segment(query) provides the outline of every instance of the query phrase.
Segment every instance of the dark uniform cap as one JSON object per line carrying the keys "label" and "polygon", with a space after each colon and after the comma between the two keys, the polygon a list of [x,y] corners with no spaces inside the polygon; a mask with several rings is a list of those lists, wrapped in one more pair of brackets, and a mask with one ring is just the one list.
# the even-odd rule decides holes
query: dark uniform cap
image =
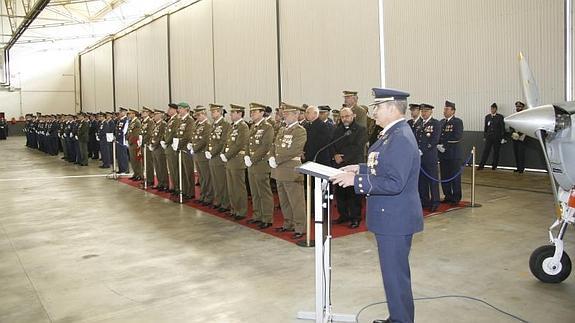
{"label": "dark uniform cap", "polygon": [[357,96],[358,92],[357,91],[353,91],[345,90],[343,91],[343,95],[344,97],[351,96]]}
{"label": "dark uniform cap", "polygon": [[209,104],[209,106],[211,111],[221,109],[223,108],[223,105],[213,103]]}
{"label": "dark uniform cap", "polygon": [[178,102],[178,107],[185,108],[183,109],[188,109],[188,110],[190,109],[190,105],[186,102],[180,102],[179,104]]}
{"label": "dark uniform cap", "polygon": [[331,110],[330,106],[326,105],[320,105],[322,106],[318,106],[319,111],[322,112],[327,112],[331,111]]}
{"label": "dark uniform cap", "polygon": [[239,105],[231,104],[230,105],[230,111],[237,111],[235,112],[239,111],[241,112],[245,111],[245,107]]}
{"label": "dark uniform cap", "polygon": [[139,111],[130,108],[128,111],[130,113],[132,113],[137,114],[138,112]]}
{"label": "dark uniform cap", "polygon": [[525,104],[524,103],[520,101],[516,101],[515,104],[516,107],[525,107]]}
{"label": "dark uniform cap", "polygon": [[151,109],[145,106],[142,107],[142,112],[154,113],[152,112],[155,112]]}
{"label": "dark uniform cap", "polygon": [[206,111],[206,108],[205,107],[201,105],[197,105],[194,110],[194,113],[202,112]]}
{"label": "dark uniform cap", "polygon": [[123,107],[120,107],[119,110],[121,112],[126,112],[129,110]]}
{"label": "dark uniform cap", "polygon": [[420,109],[423,110],[430,110],[434,109],[434,106],[433,106],[429,104],[423,103],[420,105]]}
{"label": "dark uniform cap", "polygon": [[399,90],[386,88],[373,88],[372,93],[374,97],[374,101],[371,105],[376,105],[383,102],[390,101],[399,101],[399,100],[403,101],[407,99],[410,95],[409,93]]}
{"label": "dark uniform cap", "polygon": [[339,115],[340,114],[340,110],[336,109],[334,109],[331,111],[333,115]]}
{"label": "dark uniform cap", "polygon": [[455,110],[455,103],[451,102],[447,100],[445,102],[445,107],[449,107]]}
{"label": "dark uniform cap", "polygon": [[264,105],[259,103],[252,102],[251,104],[250,102],[250,111],[262,111],[266,112],[267,110],[267,106]]}
{"label": "dark uniform cap", "polygon": [[497,109],[498,108],[496,103],[492,103],[490,107],[492,108],[496,108]]}
{"label": "dark uniform cap", "polygon": [[177,109],[178,107],[178,105],[174,103],[169,103],[168,106],[170,108]]}
{"label": "dark uniform cap", "polygon": [[415,110],[415,109],[419,110],[420,108],[420,104],[409,104],[409,109],[411,110]]}

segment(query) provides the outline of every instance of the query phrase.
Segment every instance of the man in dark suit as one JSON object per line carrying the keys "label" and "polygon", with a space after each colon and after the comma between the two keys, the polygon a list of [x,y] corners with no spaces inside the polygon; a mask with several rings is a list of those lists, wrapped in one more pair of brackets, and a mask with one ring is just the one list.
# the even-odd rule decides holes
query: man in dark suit
{"label": "man in dark suit", "polygon": [[356,194],[367,194],[367,228],[374,233],[377,241],[382,275],[389,313],[389,318],[385,320],[375,320],[374,323],[389,323],[393,322],[414,323],[414,309],[409,262],[409,256],[413,234],[423,230],[423,215],[418,193],[418,177],[420,166],[420,157],[417,144],[412,132],[404,117],[407,108],[405,99],[410,95],[396,90],[374,89],[375,99],[375,107],[373,113],[377,124],[383,127],[379,140],[369,148],[367,164],[352,165],[342,168],[347,172],[332,177],[333,183],[345,187],[354,187]]}
{"label": "man in dark suit", "polygon": [[[331,153],[335,167],[339,168],[364,162],[364,152],[366,139],[367,135],[366,128],[355,122],[355,113],[349,108],[343,108],[340,112],[341,121],[335,130],[333,136],[334,140],[345,137],[334,144]],[[334,190],[339,217],[334,223],[342,224],[350,221],[350,228],[357,228],[361,220],[361,212],[362,196],[355,194],[353,187],[338,187]]]}
{"label": "man in dark suit", "polygon": [[484,125],[484,133],[483,137],[485,144],[480,163],[477,170],[482,170],[487,160],[492,149],[493,149],[493,157],[492,168],[493,170],[497,169],[499,158],[500,146],[506,142],[504,138],[505,129],[504,116],[496,112],[498,108],[496,103],[491,104],[491,113],[485,116]]}
{"label": "man in dark suit", "polygon": [[[460,142],[463,137],[463,121],[455,116],[455,104],[449,101],[445,101],[444,113],[444,119],[440,121],[441,136],[437,149],[439,153],[440,168],[442,180],[452,179],[461,169],[462,163]],[[461,175],[458,175],[450,181],[442,183],[442,189],[445,196],[443,202],[449,203],[453,205],[457,205],[461,199],[462,195],[461,188]]]}
{"label": "man in dark suit", "polygon": [[[516,170],[513,172],[523,173],[525,168],[525,159],[526,147],[525,142],[526,136],[525,134],[514,129],[510,128],[511,132],[512,132],[511,136],[513,141],[513,148],[516,164]],[[516,112],[520,112],[525,108],[525,104],[520,101],[515,102]]]}
{"label": "man in dark suit", "polygon": [[439,143],[441,132],[439,121],[432,117],[433,106],[424,103],[420,105],[422,122],[421,127],[417,129],[416,137],[421,156],[421,166],[422,170],[419,176],[419,189],[421,200],[423,207],[427,207],[432,213],[438,209],[440,202],[438,175],[438,155],[437,146]]}
{"label": "man in dark suit", "polygon": [[411,119],[407,121],[408,125],[410,126],[413,131],[414,135],[415,135],[421,126],[422,124],[421,112],[420,108],[420,104],[409,104],[409,108],[411,117]]}
{"label": "man in dark suit", "polygon": [[[307,141],[304,147],[304,161],[313,161],[315,156],[319,150],[327,145],[331,140],[332,132],[329,125],[319,118],[319,111],[317,107],[313,106],[309,106],[306,110],[305,114],[306,122]],[[330,153],[328,149],[326,149],[317,156],[316,162],[325,165],[330,165],[331,159]]]}

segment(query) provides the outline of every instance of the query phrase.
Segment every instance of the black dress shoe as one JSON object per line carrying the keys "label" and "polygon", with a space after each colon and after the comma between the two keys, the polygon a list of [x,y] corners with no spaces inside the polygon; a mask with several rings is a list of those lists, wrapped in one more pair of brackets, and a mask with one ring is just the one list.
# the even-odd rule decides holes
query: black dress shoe
{"label": "black dress shoe", "polygon": [[390,319],[389,318],[387,319],[377,319],[372,322],[374,323],[392,323]]}
{"label": "black dress shoe", "polygon": [[251,219],[246,222],[249,224],[259,224],[262,222],[259,220]]}
{"label": "black dress shoe", "polygon": [[289,229],[282,227],[278,227],[280,228],[275,228],[275,231],[278,232],[293,232],[296,230],[294,229]]}
{"label": "black dress shoe", "polygon": [[334,220],[334,222],[332,223],[339,224],[343,224],[349,222],[350,220],[349,218],[340,216],[338,219]]}
{"label": "black dress shoe", "polygon": [[458,206],[460,202],[458,201],[451,201],[449,204],[452,206]]}
{"label": "black dress shoe", "polygon": [[218,205],[212,205],[211,208],[216,209],[216,210],[220,208],[220,206]]}
{"label": "black dress shoe", "polygon": [[246,216],[243,216],[235,215],[234,218],[235,221],[239,221],[242,220],[246,218]]}
{"label": "black dress shoe", "polygon": [[349,226],[349,228],[354,229],[358,228],[360,224],[360,221],[357,220],[353,220]]}
{"label": "black dress shoe", "polygon": [[306,235],[304,234],[299,232],[295,232],[292,236],[292,239],[300,239]]}
{"label": "black dress shoe", "polygon": [[483,170],[484,168],[484,166],[478,166],[476,170],[479,171]]}
{"label": "black dress shoe", "polygon": [[227,212],[230,210],[228,209],[223,207],[219,207],[221,208],[218,208],[218,212],[223,213]]}
{"label": "black dress shoe", "polygon": [[434,212],[437,211],[438,207],[437,205],[434,205],[429,208],[430,212]]}
{"label": "black dress shoe", "polygon": [[193,202],[199,204],[203,203],[202,202],[202,201],[198,199],[194,199]]}
{"label": "black dress shoe", "polygon": [[265,223],[261,222],[258,226],[258,228],[264,230],[262,229],[266,229],[272,226],[272,223]]}

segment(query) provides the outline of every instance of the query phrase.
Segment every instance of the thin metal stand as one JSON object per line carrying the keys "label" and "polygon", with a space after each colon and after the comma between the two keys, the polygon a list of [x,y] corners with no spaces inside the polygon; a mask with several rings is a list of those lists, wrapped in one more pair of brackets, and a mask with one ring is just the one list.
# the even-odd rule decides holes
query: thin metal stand
{"label": "thin metal stand", "polygon": [[312,198],[312,194],[311,175],[306,175],[306,240],[299,241],[295,244],[302,247],[311,247],[315,246],[315,241],[311,239],[311,224],[312,202],[311,204]]}
{"label": "thin metal stand", "polygon": [[180,149],[178,152],[178,166],[179,172],[178,176],[179,180],[179,203],[182,204],[183,202],[182,182],[182,153]]}
{"label": "thin metal stand", "polygon": [[143,167],[143,174],[144,182],[143,186],[144,190],[147,190],[147,150],[144,144],[142,142],[142,146],[139,148],[143,150],[143,160],[144,158]]}

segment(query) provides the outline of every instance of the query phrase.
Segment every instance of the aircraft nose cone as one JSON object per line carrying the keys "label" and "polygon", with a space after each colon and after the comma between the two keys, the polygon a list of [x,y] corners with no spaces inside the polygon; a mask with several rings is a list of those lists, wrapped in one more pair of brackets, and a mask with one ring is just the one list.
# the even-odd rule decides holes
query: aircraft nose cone
{"label": "aircraft nose cone", "polygon": [[519,112],[513,114],[505,118],[506,125],[531,137],[537,138],[536,133],[540,130],[544,130],[548,132],[554,132],[556,120],[555,111],[554,107],[551,104],[538,107],[532,108]]}

